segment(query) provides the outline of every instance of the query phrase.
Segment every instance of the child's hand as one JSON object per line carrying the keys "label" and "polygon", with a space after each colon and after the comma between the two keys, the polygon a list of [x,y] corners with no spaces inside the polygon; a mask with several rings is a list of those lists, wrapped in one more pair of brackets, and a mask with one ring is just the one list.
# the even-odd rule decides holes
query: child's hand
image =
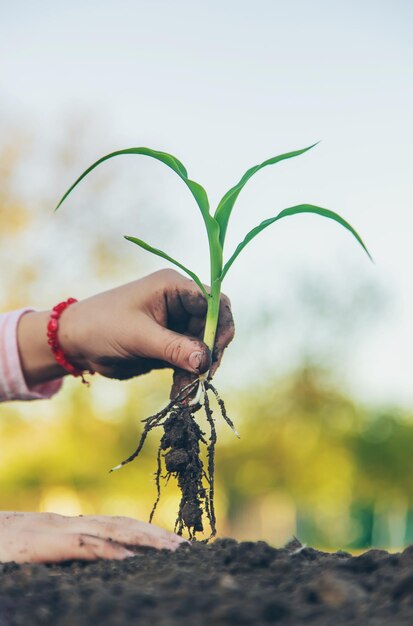
{"label": "child's hand", "polygon": [[[125,379],[159,368],[172,367],[176,368],[175,387],[183,385],[188,375],[197,375],[210,369],[212,375],[221,361],[223,352],[234,336],[234,325],[229,301],[226,296],[222,296],[215,348],[213,356],[201,339],[203,332],[207,307],[206,299],[194,282],[173,270],[162,270],[144,278],[73,304],[65,310],[60,319],[59,330],[59,340],[67,358],[75,365],[84,370],[92,369],[107,377]],[[55,363],[46,339],[46,327],[49,315],[47,311],[25,314],[20,321],[18,333],[22,367],[29,386],[64,375],[65,371]]]}
{"label": "child's hand", "polygon": [[0,562],[33,563],[51,563],[75,559],[83,560],[110,559],[120,560],[133,555],[132,547],[147,546],[160,549],[176,550],[182,543],[187,543],[185,539],[151,524],[126,517],[90,516],[68,517],[49,513],[0,512]]}

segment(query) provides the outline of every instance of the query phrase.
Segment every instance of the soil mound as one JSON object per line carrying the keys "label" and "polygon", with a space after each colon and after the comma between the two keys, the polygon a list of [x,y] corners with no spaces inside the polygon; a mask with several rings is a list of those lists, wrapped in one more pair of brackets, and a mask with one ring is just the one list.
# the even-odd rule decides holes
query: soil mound
{"label": "soil mound", "polygon": [[380,550],[371,550],[355,558],[344,552],[326,553],[301,545],[297,539],[282,549],[275,549],[263,542],[238,542],[223,538],[208,545],[200,543],[182,547],[175,553],[147,549],[122,562],[104,561],[91,563],[73,562],[58,565],[18,565],[11,563],[0,565],[0,626],[54,625],[63,626],[117,625],[186,626],[263,625],[274,624],[293,625],[307,623],[318,626],[362,625],[366,626],[411,625],[413,610],[413,545],[397,555]]}

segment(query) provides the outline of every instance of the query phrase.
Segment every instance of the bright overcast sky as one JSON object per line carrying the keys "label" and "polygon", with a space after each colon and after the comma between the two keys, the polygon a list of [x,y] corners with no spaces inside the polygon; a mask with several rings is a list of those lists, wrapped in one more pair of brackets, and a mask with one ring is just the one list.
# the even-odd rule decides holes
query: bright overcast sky
{"label": "bright overcast sky", "polygon": [[[214,202],[250,166],[270,156],[323,140],[310,154],[260,173],[241,197],[228,242],[234,246],[249,227],[288,206],[302,202],[314,203],[341,212],[363,236],[377,263],[373,267],[349,234],[334,224],[313,216],[292,218],[261,237],[229,275],[225,290],[230,294],[238,317],[246,304],[256,300],[258,307],[269,292],[272,298],[285,298],[288,282],[280,277],[301,266],[321,277],[327,274],[346,285],[361,278],[381,286],[392,303],[385,324],[377,325],[355,349],[348,370],[357,391],[371,399],[413,403],[413,208],[412,204],[413,86],[413,3],[408,0],[348,0],[344,2],[295,0],[215,1],[156,0],[68,2],[2,2],[0,33],[0,106],[51,134],[71,111],[98,114],[101,124],[110,128],[110,140],[101,142],[106,150],[144,144],[174,153],[185,163],[191,176],[206,186]],[[206,265],[194,257],[203,233],[194,234],[185,261],[196,263],[205,276]],[[179,256],[180,245],[171,240],[168,251]],[[169,186],[169,174],[159,171],[160,183]],[[190,222],[196,232],[197,216],[188,214]],[[179,209],[191,211],[189,199]],[[168,209],[178,210],[172,197]]]}

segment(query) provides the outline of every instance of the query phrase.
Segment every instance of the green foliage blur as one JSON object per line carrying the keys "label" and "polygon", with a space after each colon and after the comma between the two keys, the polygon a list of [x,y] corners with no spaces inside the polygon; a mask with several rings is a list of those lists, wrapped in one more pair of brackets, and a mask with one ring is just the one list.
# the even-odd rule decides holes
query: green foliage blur
{"label": "green foliage blur", "polygon": [[[279,546],[295,534],[305,543],[324,548],[362,549],[373,545],[395,548],[413,540],[413,489],[410,478],[413,468],[413,416],[395,408],[385,410],[363,406],[353,400],[328,369],[303,362],[287,374],[272,376],[241,388],[215,381],[241,436],[238,441],[226,424],[218,420],[218,443],[216,455],[216,503],[219,534],[242,539],[262,539]],[[52,511],[70,515],[100,513],[148,518],[156,493],[154,476],[160,432],[152,432],[138,461],[110,475],[108,471],[135,450],[142,428],[141,420],[162,408],[169,394],[171,372],[160,372],[122,383],[96,377],[87,389],[74,379],[66,379],[62,391],[50,401],[3,403],[0,408],[0,509]],[[47,170],[49,182],[48,194],[29,193],[22,182],[21,169],[28,144],[13,137],[0,148],[0,258],[1,310],[27,305],[50,306],[62,296],[79,295],[67,292],[63,283],[72,271],[94,290],[123,281],[124,263],[102,229],[98,237],[69,243],[81,264],[56,265],[56,233],[63,227],[68,237],[76,232],[79,214],[66,212],[60,224],[49,227],[54,199],[78,166],[79,158],[73,146],[74,131],[72,127],[56,148]],[[164,490],[154,522],[173,530],[178,501],[177,488],[171,480]],[[93,198],[99,197],[99,182],[106,190],[110,182],[99,180],[90,193]],[[12,253],[24,246],[25,256]]]}

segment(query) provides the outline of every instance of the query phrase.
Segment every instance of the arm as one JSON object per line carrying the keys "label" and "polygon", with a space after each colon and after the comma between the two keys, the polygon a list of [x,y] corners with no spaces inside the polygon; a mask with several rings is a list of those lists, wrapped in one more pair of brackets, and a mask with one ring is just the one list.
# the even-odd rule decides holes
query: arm
{"label": "arm", "polygon": [[[21,365],[21,354],[19,353],[18,332],[22,322],[28,314],[32,314],[32,309],[27,308],[0,315],[0,401],[13,400],[30,400],[50,397],[60,389],[62,383],[59,378],[63,373],[53,368],[49,369],[49,375],[39,379],[26,381]],[[39,358],[50,364],[52,353],[43,356],[43,351],[39,349]],[[28,352],[32,347],[36,350],[35,346],[36,342],[27,340]]]}

